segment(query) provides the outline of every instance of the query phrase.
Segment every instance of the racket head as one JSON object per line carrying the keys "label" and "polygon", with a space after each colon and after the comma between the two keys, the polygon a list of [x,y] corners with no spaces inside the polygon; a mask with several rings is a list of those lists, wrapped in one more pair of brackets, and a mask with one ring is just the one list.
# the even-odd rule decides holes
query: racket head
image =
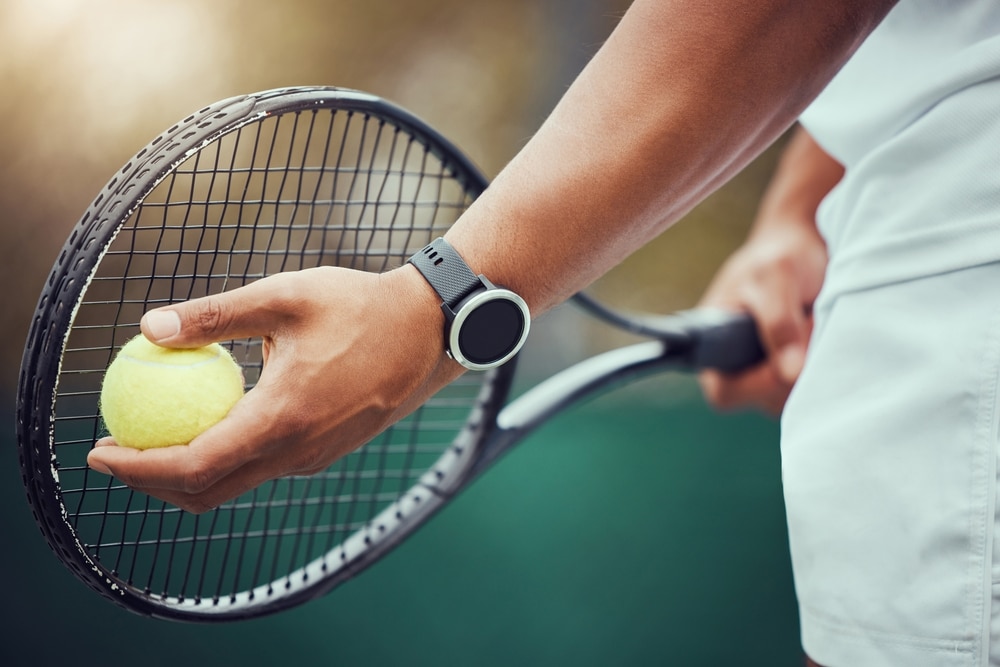
{"label": "racket head", "polygon": [[[352,90],[314,87],[281,89],[227,99],[199,110],[154,139],[110,179],[73,230],[45,283],[28,335],[19,378],[17,424],[22,476],[34,517],[55,554],[82,581],[108,599],[141,614],[186,621],[232,620],[276,612],[323,594],[379,558],[434,513],[452,489],[460,487],[476,461],[478,443],[506,398],[515,364],[481,374],[468,374],[401,422],[315,477],[274,480],[207,514],[190,515],[88,470],[85,456],[104,431],[97,408],[101,379],[116,350],[136,333],[141,314],[151,308],[231,289],[277,272],[330,264],[379,273],[403,264],[410,255],[444,232],[486,187],[486,179],[457,148],[413,114],[376,97]],[[249,390],[264,367],[260,339],[226,343],[243,368]]]}

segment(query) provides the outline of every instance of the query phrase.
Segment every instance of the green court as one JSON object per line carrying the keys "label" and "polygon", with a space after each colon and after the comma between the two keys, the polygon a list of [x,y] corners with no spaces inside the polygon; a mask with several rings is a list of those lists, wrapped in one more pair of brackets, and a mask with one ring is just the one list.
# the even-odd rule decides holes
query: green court
{"label": "green court", "polygon": [[9,578],[0,665],[48,665],[71,661],[155,665],[493,665],[800,665],[800,652],[781,495],[776,422],[753,415],[717,415],[701,405],[692,380],[666,377],[646,380],[566,413],[530,438],[411,539],[371,570],[322,599],[276,616],[235,624],[199,626],[145,619],[121,610],[89,591],[55,560],[33,524],[18,477],[13,436],[5,435],[7,462],[3,469],[4,571],[19,573]]}

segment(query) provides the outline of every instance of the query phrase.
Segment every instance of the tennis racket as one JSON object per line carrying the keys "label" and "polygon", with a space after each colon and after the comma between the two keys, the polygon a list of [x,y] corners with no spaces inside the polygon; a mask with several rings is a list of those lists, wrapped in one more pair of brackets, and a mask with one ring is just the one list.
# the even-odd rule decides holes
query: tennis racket
{"label": "tennis racket", "polygon": [[[86,455],[104,431],[97,404],[103,374],[118,348],[139,332],[139,319],[147,309],[238,287],[274,273],[329,264],[377,273],[395,267],[449,228],[488,184],[475,166],[442,136],[405,110],[365,93],[333,88],[288,88],[224,100],[187,117],[140,150],[106,185],[72,231],[43,289],[27,340],[19,379],[17,426],[22,474],[32,511],[50,547],[78,578],[106,598],[139,614],[185,621],[217,621],[248,618],[280,611],[324,594],[379,560],[540,423],[595,391],[654,370],[708,368],[734,371],[761,361],[763,354],[750,317],[698,311],[668,317],[619,313],[583,295],[577,301],[593,315],[650,339],[602,354],[559,373],[509,403],[515,362],[485,373],[468,373],[400,422],[316,476],[276,479],[206,514],[191,515],[87,469]],[[244,370],[248,389],[255,384],[263,365],[259,338],[226,342]]]}

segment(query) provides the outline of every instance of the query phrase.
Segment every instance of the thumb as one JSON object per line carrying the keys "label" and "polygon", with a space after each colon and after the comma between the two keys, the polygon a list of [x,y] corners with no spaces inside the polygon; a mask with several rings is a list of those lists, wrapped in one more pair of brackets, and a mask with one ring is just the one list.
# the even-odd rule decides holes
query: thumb
{"label": "thumb", "polygon": [[152,342],[168,347],[196,347],[223,340],[269,335],[290,311],[291,294],[288,274],[277,274],[231,291],[199,298],[148,311],[141,319],[140,326],[143,334]]}

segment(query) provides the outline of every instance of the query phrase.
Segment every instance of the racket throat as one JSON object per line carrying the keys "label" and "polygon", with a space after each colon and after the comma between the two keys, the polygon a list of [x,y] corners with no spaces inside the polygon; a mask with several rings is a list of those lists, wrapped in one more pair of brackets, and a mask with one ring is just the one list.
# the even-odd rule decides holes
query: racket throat
{"label": "racket throat", "polygon": [[663,342],[651,341],[605,352],[564,370],[537,385],[513,401],[497,415],[498,432],[505,434],[504,440],[509,439],[516,443],[531,432],[550,417],[571,405],[641,374],[654,371],[676,360],[671,348]]}

